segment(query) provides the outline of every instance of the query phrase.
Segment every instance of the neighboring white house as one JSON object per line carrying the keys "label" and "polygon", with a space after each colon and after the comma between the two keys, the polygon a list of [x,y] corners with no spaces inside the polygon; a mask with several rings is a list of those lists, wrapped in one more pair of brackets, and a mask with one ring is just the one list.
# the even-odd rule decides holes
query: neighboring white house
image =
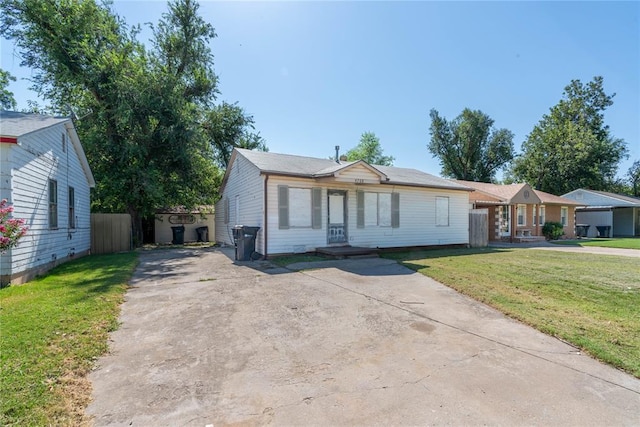
{"label": "neighboring white house", "polygon": [[90,234],[90,189],[96,185],[79,139],[71,119],[34,114],[0,111],[0,199],[7,199],[14,208],[13,217],[25,219],[28,227],[27,235],[20,240],[18,246],[0,256],[0,279],[3,283],[22,283],[64,261],[89,253],[91,241]]}
{"label": "neighboring white house", "polygon": [[606,192],[586,189],[577,189],[561,196],[577,201],[585,206],[576,209],[576,224],[584,224],[589,226],[587,237],[611,237],[640,236],[640,198],[633,197]]}
{"label": "neighboring white house", "polygon": [[311,252],[321,247],[346,245],[371,248],[383,248],[443,245],[464,245],[469,243],[469,187],[413,169],[370,165],[364,161],[342,162],[326,159],[234,149],[221,188],[221,200],[216,204],[215,215],[216,220],[215,237],[218,243],[233,244],[233,225],[259,226],[255,251],[265,255]]}

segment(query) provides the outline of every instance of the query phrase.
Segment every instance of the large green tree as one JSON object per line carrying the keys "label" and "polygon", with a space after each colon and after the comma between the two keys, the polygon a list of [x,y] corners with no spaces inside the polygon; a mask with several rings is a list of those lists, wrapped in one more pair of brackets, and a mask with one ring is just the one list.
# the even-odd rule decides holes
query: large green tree
{"label": "large green tree", "polygon": [[385,156],[378,137],[372,132],[364,132],[361,136],[359,144],[355,147],[347,151],[346,156],[348,161],[352,161],[363,160],[370,164],[375,165],[392,166],[395,159],[393,156]]}
{"label": "large green tree", "polygon": [[559,195],[582,187],[597,190],[608,190],[615,181],[615,176],[619,163],[626,155],[626,143],[621,139],[612,136],[609,128],[604,122],[604,110],[613,104],[615,94],[609,95],[604,92],[602,77],[595,77],[591,82],[584,84],[579,80],[574,80],[564,89],[563,98],[546,113],[528,136],[522,147],[522,154],[514,160],[510,174],[514,180],[526,182],[543,191]]}
{"label": "large green tree", "polygon": [[640,160],[636,160],[628,170],[627,175],[628,180],[631,194],[636,197],[640,197]]}
{"label": "large green tree", "polygon": [[17,106],[13,93],[8,88],[10,81],[14,81],[17,79],[8,72],[4,70],[0,69],[0,109],[9,110],[15,110]]}
{"label": "large green tree", "polygon": [[219,166],[226,169],[234,148],[242,148],[263,151],[268,151],[266,143],[259,133],[253,132],[254,128],[254,120],[252,116],[246,114],[242,108],[236,104],[223,102],[206,112],[203,126],[206,135],[214,151],[215,157]]}
{"label": "large green tree", "polygon": [[513,157],[513,133],[506,129],[493,129],[494,120],[480,110],[473,110],[466,108],[453,121],[448,121],[433,108],[430,113],[431,122],[430,131],[431,137],[428,147],[429,151],[439,159],[442,168],[441,172],[443,176],[457,179],[482,182],[491,182],[494,178],[496,173],[504,167]]}
{"label": "large green tree", "polygon": [[176,0],[168,3],[168,10],[153,28],[153,37],[149,48],[138,40],[139,27],[130,28],[113,12],[108,3],[98,4],[92,0],[45,2],[38,0],[2,0],[2,35],[15,41],[22,54],[23,64],[35,70],[34,89],[62,111],[71,104],[80,118],[76,123],[97,182],[92,205],[94,211],[131,213],[137,243],[141,241],[143,217],[152,215],[159,206],[213,203],[222,172],[216,165],[212,139],[207,130],[210,117],[216,110],[217,78],[213,70],[213,57],[208,43],[216,36],[213,27],[199,16],[197,3],[192,0]]}

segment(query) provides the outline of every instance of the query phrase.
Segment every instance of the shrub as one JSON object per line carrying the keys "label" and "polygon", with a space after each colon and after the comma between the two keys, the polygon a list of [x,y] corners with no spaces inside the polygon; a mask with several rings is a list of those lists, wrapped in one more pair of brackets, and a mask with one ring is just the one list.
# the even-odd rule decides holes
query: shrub
{"label": "shrub", "polygon": [[16,219],[10,217],[13,211],[13,206],[7,205],[7,199],[2,199],[0,202],[0,253],[3,253],[14,247],[18,244],[18,240],[26,234],[27,230],[24,219]]}
{"label": "shrub", "polygon": [[542,234],[546,237],[546,240],[556,240],[560,238],[564,234],[563,225],[559,222],[545,222],[542,230]]}

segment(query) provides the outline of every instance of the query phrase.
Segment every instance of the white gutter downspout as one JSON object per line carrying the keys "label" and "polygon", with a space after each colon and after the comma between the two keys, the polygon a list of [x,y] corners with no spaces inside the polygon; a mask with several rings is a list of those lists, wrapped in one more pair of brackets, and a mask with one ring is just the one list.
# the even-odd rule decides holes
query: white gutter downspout
{"label": "white gutter downspout", "polygon": [[270,175],[266,174],[264,180],[264,205],[263,210],[264,214],[263,229],[263,234],[264,256],[266,260],[268,257],[268,202],[267,204],[268,198],[268,182],[269,176]]}

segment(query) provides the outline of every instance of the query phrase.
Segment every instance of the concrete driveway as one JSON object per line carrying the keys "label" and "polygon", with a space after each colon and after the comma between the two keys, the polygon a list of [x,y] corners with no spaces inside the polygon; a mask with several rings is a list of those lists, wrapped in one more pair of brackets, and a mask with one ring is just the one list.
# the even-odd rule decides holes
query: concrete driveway
{"label": "concrete driveway", "polygon": [[101,359],[90,377],[94,388],[94,402],[86,409],[98,425],[144,426],[297,425],[640,425],[640,381],[579,353],[575,348],[523,325],[436,282],[386,259],[365,259],[314,263],[311,270],[292,271],[257,262],[233,264],[231,250],[210,249],[204,250],[175,249],[144,252],[121,311],[121,328],[112,334],[111,353]]}

